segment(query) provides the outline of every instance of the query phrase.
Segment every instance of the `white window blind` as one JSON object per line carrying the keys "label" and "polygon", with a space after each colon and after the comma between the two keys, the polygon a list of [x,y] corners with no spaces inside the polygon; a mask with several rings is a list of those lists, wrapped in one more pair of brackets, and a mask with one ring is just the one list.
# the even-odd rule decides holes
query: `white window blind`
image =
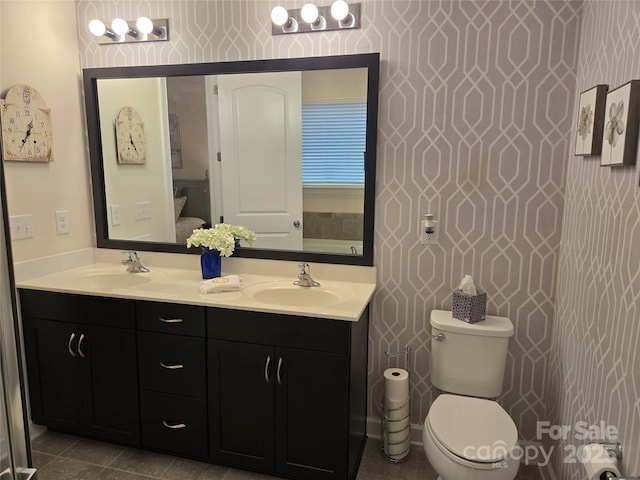
{"label": "white window blind", "polygon": [[358,185],[364,185],[364,154],[366,146],[366,103],[343,103],[339,104],[310,104],[302,105],[302,169],[303,185],[308,186],[320,186],[333,185],[337,186]]}

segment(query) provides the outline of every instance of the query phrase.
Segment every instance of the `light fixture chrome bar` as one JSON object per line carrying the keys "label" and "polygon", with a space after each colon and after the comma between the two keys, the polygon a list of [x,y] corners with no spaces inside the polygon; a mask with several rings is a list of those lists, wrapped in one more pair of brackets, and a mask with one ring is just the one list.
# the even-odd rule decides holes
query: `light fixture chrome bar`
{"label": "light fixture chrome bar", "polygon": [[292,9],[288,10],[289,19],[284,25],[280,26],[272,22],[272,35],[282,35],[294,33],[301,33],[318,32],[353,29],[360,28],[361,8],[361,3],[350,4],[349,5],[349,13],[345,19],[341,21],[335,19],[331,14],[331,6],[326,6],[318,7],[318,19],[315,23],[311,24],[304,21],[301,15],[301,9]]}
{"label": "light fixture chrome bar", "polygon": [[[151,19],[153,24],[153,30],[150,34],[145,34],[136,27],[136,20],[131,21],[127,20],[127,23],[129,27],[129,33],[122,35],[115,34],[113,38],[104,35],[95,38],[98,44],[103,45],[141,43],[163,41],[169,41],[169,20],[165,18],[166,19]],[[137,32],[135,36],[130,32]]]}

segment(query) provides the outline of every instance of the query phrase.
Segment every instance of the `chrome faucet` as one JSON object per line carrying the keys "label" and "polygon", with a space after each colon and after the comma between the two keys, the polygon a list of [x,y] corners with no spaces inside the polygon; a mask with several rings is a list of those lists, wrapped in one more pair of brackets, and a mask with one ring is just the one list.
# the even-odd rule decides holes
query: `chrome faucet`
{"label": "chrome faucet", "polygon": [[128,259],[122,260],[122,264],[127,266],[127,271],[131,273],[145,273],[149,272],[149,269],[145,267],[141,264],[140,260],[136,251],[130,250],[122,253],[128,254]]}
{"label": "chrome faucet", "polygon": [[299,263],[300,272],[298,276],[298,280],[293,282],[294,285],[304,287],[319,287],[320,283],[316,282],[310,275],[310,267],[308,263]]}

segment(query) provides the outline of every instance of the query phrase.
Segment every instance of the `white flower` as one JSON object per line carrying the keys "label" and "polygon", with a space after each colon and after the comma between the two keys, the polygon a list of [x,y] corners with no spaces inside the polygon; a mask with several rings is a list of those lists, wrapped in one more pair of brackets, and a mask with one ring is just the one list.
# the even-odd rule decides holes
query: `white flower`
{"label": "white flower", "polygon": [[226,224],[216,224],[213,228],[203,229],[204,228],[194,229],[192,234],[187,239],[187,247],[202,247],[219,251],[221,256],[228,257],[232,255],[235,249],[236,243],[242,240],[246,241],[250,246],[256,241],[255,233],[243,226],[237,226]]}
{"label": "white flower", "polygon": [[610,120],[605,127],[604,137],[612,147],[616,146],[618,139],[624,132],[624,122],[622,118],[624,111],[624,104],[622,100],[618,103],[613,103],[610,108],[609,114]]}

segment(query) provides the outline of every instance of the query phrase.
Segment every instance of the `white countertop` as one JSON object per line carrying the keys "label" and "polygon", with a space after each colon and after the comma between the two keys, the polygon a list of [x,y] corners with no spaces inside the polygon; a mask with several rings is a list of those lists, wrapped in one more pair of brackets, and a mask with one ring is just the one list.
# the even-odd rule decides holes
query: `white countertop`
{"label": "white countertop", "polygon": [[[240,291],[203,294],[199,292],[201,277],[200,270],[197,266],[198,256],[187,259],[187,263],[174,261],[162,262],[158,256],[152,258],[145,252],[140,252],[143,263],[150,269],[150,273],[126,273],[126,267],[111,261],[99,261],[82,266],[17,281],[17,288],[77,294],[144,300],[294,315],[350,321],[357,321],[370,301],[375,289],[375,267],[354,267],[339,265],[312,264],[311,273],[314,279],[320,283],[321,287],[295,287],[291,294],[296,295],[298,289],[316,288],[337,294],[337,300],[327,305],[295,305],[268,303],[254,299],[250,292],[259,289],[264,290],[274,286],[292,285],[297,275],[296,262],[255,263],[244,259],[234,262],[223,258],[223,275],[237,274],[241,277],[242,285]],[[144,262],[145,256],[154,259],[148,264]],[[282,276],[283,270],[292,274]],[[275,274],[269,274],[264,271],[273,270]],[[133,285],[122,285],[129,283],[140,283]],[[128,276],[141,277],[133,279]]]}

